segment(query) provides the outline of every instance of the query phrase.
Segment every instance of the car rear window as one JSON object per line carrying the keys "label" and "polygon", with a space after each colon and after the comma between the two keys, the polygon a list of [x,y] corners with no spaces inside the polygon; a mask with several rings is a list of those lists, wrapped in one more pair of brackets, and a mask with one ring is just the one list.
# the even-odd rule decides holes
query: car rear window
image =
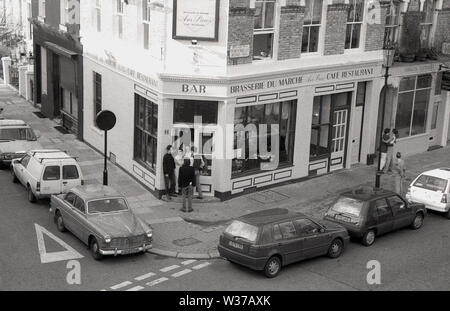
{"label": "car rear window", "polygon": [[79,177],[79,175],[77,167],[74,165],[66,165],[64,166],[63,167],[63,179],[65,180],[78,179]]}
{"label": "car rear window", "polygon": [[235,220],[229,225],[225,231],[228,234],[232,235],[233,237],[237,237],[245,239],[251,242],[256,242],[258,231],[258,227],[245,223],[244,222]]}
{"label": "car rear window", "polygon": [[45,181],[49,181],[60,180],[60,167],[58,166],[47,166],[45,169],[43,177],[44,182]]}
{"label": "car rear window", "polygon": [[364,204],[364,202],[353,198],[347,197],[340,197],[331,208],[331,211],[338,213],[347,214],[352,216],[359,217],[361,213],[362,208]]}
{"label": "car rear window", "polygon": [[426,175],[424,174],[419,177],[416,181],[413,186],[425,189],[427,190],[444,192],[447,187],[447,185],[448,181],[444,179],[432,176]]}

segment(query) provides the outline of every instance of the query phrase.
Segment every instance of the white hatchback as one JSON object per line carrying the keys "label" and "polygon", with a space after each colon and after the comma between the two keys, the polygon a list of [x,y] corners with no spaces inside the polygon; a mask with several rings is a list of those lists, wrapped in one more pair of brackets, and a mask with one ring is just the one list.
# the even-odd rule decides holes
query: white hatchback
{"label": "white hatchback", "polygon": [[450,178],[450,168],[441,168],[422,173],[409,185],[406,197],[409,201],[425,204],[427,209],[433,210],[445,213],[446,217],[450,219]]}

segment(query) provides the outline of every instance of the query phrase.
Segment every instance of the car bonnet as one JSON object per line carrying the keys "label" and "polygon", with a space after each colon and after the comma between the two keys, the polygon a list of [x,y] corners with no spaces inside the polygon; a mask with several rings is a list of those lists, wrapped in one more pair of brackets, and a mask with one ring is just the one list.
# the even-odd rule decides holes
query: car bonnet
{"label": "car bonnet", "polygon": [[137,218],[131,211],[123,211],[125,212],[111,213],[97,214],[93,214],[88,216],[90,222],[97,228],[106,234],[113,238],[116,237],[125,237],[145,234],[145,231],[139,220]]}

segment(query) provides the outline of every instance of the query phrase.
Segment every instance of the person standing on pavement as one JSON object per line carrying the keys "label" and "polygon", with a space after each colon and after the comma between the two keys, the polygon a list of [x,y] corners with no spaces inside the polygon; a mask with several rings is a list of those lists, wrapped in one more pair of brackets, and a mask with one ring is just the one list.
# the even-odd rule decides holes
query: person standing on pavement
{"label": "person standing on pavement", "polygon": [[203,199],[203,196],[201,186],[200,177],[202,173],[203,168],[205,164],[202,155],[201,155],[197,153],[197,149],[194,145],[191,149],[191,158],[192,158],[191,162],[195,172],[195,179],[196,187],[198,195],[198,199]]}
{"label": "person standing on pavement", "polygon": [[184,153],[182,147],[180,147],[177,151],[176,156],[175,154],[174,160],[176,165],[175,170],[175,176],[177,183],[175,187],[175,189],[176,193],[181,194],[181,189],[178,182],[179,172],[180,169],[183,164]]}
{"label": "person standing on pavement", "polygon": [[[195,180],[195,171],[191,164],[191,158],[185,158],[183,166],[179,169],[178,184],[182,193],[182,207],[181,212],[193,212],[192,204],[193,194],[193,189],[196,185]],[[186,200],[187,202],[187,209],[186,206]]]}
{"label": "person standing on pavement", "polygon": [[383,140],[386,142],[387,148],[386,156],[386,160],[384,168],[384,173],[391,172],[392,172],[392,167],[394,160],[394,147],[395,141],[396,139],[394,134],[389,130],[389,132],[385,135]]}
{"label": "person standing on pavement", "polygon": [[399,151],[396,155],[396,160],[395,158],[393,167],[394,166],[393,170],[395,182],[395,192],[401,195],[403,195],[403,183],[406,176],[406,170],[405,163],[400,152]]}
{"label": "person standing on pavement", "polygon": [[166,148],[166,153],[163,158],[163,170],[164,178],[165,182],[166,196],[168,200],[171,200],[171,196],[175,196],[176,181],[175,176],[175,170],[176,166],[175,164],[175,160],[172,154],[173,150],[172,149],[172,145],[168,145]]}
{"label": "person standing on pavement", "polygon": [[380,170],[383,171],[386,163],[387,153],[388,148],[387,143],[389,140],[389,134],[390,130],[389,129],[385,129],[384,132],[382,139],[381,145],[380,147],[381,155]]}

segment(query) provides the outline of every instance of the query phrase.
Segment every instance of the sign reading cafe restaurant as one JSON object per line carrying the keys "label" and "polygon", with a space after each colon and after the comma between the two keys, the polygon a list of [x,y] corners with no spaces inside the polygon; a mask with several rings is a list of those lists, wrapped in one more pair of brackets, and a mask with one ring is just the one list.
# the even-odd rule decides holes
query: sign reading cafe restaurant
{"label": "sign reading cafe restaurant", "polygon": [[180,40],[191,40],[214,41],[218,40],[219,8],[220,5],[219,0],[197,0],[193,1],[181,0],[173,0],[173,38]]}

